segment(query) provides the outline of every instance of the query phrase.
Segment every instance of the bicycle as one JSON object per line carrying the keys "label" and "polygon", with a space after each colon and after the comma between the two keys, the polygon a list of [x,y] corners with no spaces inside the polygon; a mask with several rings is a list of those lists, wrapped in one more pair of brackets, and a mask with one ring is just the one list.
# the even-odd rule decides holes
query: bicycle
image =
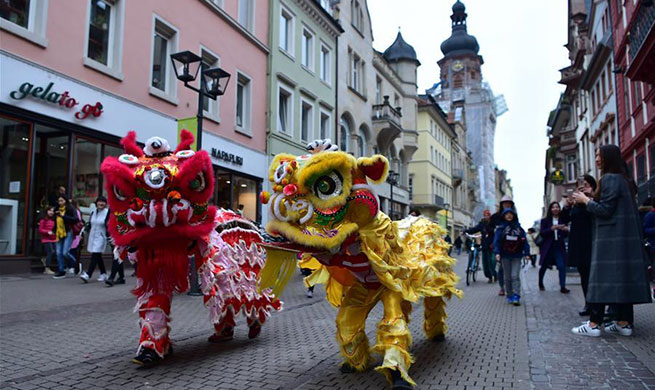
{"label": "bicycle", "polygon": [[481,235],[472,235],[466,234],[467,237],[471,238],[471,245],[469,249],[469,257],[466,272],[466,285],[469,286],[471,281],[476,282],[477,278],[477,272],[479,271],[480,253],[481,245],[477,242],[481,237]]}

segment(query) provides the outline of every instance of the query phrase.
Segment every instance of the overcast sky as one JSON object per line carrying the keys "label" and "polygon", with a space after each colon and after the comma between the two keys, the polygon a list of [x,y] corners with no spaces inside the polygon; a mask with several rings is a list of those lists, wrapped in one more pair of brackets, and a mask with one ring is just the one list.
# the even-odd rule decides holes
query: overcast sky
{"label": "overcast sky", "polygon": [[[564,87],[558,83],[559,69],[568,65],[567,50],[563,47],[567,39],[567,1],[561,0],[463,0],[468,16],[468,33],[477,38],[484,61],[482,68],[483,76],[495,93],[504,94],[509,110],[497,120],[495,144],[495,162],[500,168],[508,171],[514,190],[515,200],[523,225],[530,226],[534,220],[541,218],[545,156],[547,146],[546,125],[549,112],[554,108]],[[367,0],[373,25],[374,47],[380,52],[392,44],[400,27],[404,39],[415,48],[421,65],[418,71],[419,94],[439,80],[439,69],[436,62],[442,58],[440,44],[451,35],[451,10],[454,0]]]}

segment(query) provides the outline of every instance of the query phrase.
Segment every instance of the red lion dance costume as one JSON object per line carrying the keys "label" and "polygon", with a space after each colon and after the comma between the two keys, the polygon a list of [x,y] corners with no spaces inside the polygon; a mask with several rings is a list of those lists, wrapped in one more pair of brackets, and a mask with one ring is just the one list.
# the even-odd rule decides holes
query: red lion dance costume
{"label": "red lion dance costume", "polygon": [[134,362],[147,367],[157,363],[172,351],[169,322],[172,295],[189,290],[189,257],[193,255],[205,303],[216,332],[208,339],[213,342],[232,339],[236,313],[243,312],[250,328],[249,338],[256,337],[271,310],[280,310],[282,305],[269,290],[258,291],[259,273],[265,262],[265,252],[256,245],[262,241],[257,228],[249,221],[230,211],[216,209],[208,204],[214,190],[214,178],[211,160],[205,151],[194,152],[190,147],[194,140],[192,133],[182,131],[180,144],[173,153],[167,141],[158,137],[149,138],[143,151],[136,143],[136,134],[132,131],[121,141],[126,153],[118,157],[107,157],[101,166],[111,212],[108,228],[116,247],[113,253],[119,261],[128,260],[137,263],[137,285],[133,292],[137,298],[136,309],[139,313],[141,330],[140,342]]}

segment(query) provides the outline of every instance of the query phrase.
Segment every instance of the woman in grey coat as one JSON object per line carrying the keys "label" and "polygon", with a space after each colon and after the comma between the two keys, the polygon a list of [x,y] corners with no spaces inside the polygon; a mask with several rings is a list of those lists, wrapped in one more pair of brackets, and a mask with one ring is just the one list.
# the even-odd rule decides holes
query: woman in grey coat
{"label": "woman in grey coat", "polygon": [[630,336],[633,330],[633,304],[649,303],[651,300],[647,275],[647,257],[644,249],[641,225],[634,197],[636,187],[629,177],[625,162],[621,158],[620,149],[614,145],[606,145],[601,147],[596,156],[596,163],[603,174],[593,200],[580,192],[573,193],[575,203],[586,204],[587,211],[594,216],[592,254],[588,290],[586,298],[591,310],[590,321],[572,329],[575,334],[589,336],[600,336],[600,324],[603,320],[605,305],[612,304],[617,308],[618,321],[604,324],[604,330],[609,333]]}

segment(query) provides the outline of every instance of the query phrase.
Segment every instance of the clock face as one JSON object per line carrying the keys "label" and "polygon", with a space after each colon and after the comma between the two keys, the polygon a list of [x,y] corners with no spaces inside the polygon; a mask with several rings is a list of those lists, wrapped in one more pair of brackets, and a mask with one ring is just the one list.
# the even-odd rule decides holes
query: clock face
{"label": "clock face", "polygon": [[453,71],[458,72],[464,69],[464,66],[462,62],[460,61],[456,61],[452,64],[451,68]]}

